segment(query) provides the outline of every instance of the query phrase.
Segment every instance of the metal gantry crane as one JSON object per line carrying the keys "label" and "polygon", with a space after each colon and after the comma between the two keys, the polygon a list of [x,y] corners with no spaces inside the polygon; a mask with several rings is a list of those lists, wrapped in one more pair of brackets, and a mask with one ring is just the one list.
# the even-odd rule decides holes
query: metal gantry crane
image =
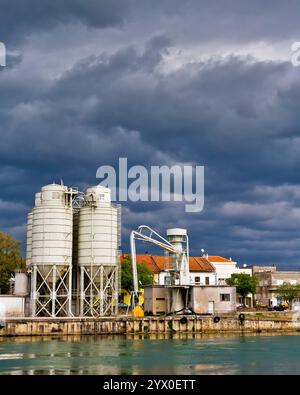
{"label": "metal gantry crane", "polygon": [[131,232],[130,243],[131,241],[131,253],[133,276],[133,280],[134,292],[133,290],[134,299],[138,299],[138,277],[137,272],[136,249],[135,241],[139,240],[150,243],[159,247],[169,254],[169,260],[170,265],[164,269],[169,273],[170,281],[168,285],[173,286],[190,286],[189,265],[189,246],[187,232],[185,229],[176,228],[168,229],[167,234],[169,240],[167,240],[147,225],[140,225],[137,229]]}

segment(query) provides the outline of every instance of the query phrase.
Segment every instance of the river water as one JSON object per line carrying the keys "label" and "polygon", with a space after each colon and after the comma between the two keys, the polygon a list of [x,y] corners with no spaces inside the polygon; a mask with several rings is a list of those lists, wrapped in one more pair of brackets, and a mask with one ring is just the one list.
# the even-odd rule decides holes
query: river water
{"label": "river water", "polygon": [[40,374],[126,374],[130,375],[135,374],[228,374],[232,375],[243,374],[300,374],[300,334],[262,335],[177,335],[170,338],[162,336],[153,336],[145,338],[141,336],[122,337],[118,336],[91,336],[55,338],[51,337],[27,337],[5,338],[0,339],[0,374],[21,374],[25,375]]}

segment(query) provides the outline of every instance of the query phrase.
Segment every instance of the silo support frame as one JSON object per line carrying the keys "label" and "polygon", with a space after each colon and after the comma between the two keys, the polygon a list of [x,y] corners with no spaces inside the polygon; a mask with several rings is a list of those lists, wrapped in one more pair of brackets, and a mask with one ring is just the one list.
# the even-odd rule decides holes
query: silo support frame
{"label": "silo support frame", "polygon": [[36,314],[36,296],[37,298],[36,290],[37,268],[35,264],[32,268],[31,275],[31,293],[30,306],[31,316],[33,316],[33,318]]}
{"label": "silo support frame", "polygon": [[32,286],[32,316],[47,316],[51,317],[62,316],[73,316],[71,309],[72,291],[72,267],[70,266],[54,265],[48,266],[41,266],[41,270],[37,264],[33,267]]}
{"label": "silo support frame", "polygon": [[116,295],[118,292],[118,266],[108,266],[104,265],[94,266],[87,265],[89,266],[81,266],[80,275],[80,316],[109,316],[117,314],[117,300]]}

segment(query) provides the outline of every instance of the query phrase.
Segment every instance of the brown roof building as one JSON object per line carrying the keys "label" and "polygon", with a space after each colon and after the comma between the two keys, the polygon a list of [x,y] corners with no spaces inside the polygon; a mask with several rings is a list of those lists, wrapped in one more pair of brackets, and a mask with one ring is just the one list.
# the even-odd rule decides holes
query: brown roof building
{"label": "brown roof building", "polygon": [[[137,254],[136,258],[138,264],[142,263],[146,265],[152,273],[159,273],[165,270],[166,266],[168,266],[168,258],[164,256],[160,256],[147,254]],[[215,270],[214,268],[206,258],[202,257],[193,257],[189,256],[189,266],[190,272],[214,272]],[[131,255],[128,254],[123,254],[121,257],[121,261],[127,257]]]}
{"label": "brown roof building", "polygon": [[[190,276],[191,284],[206,285],[215,285],[215,269],[206,258],[202,257],[193,257],[189,256],[189,264]],[[166,269],[170,268],[170,257],[154,255],[146,254],[137,254],[137,264],[145,264],[148,268],[154,275],[154,284],[161,285],[166,284],[166,280],[167,274]],[[131,255],[127,254],[121,255],[121,261]]]}

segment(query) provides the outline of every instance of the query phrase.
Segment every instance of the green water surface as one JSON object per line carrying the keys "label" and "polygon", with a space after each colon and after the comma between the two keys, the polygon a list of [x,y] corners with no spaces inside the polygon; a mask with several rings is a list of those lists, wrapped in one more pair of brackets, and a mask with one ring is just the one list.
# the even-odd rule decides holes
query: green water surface
{"label": "green water surface", "polygon": [[300,336],[296,334],[282,335],[219,335],[179,336],[171,338],[157,337],[146,338],[138,337],[125,338],[116,336],[106,337],[95,336],[52,338],[29,337],[5,338],[0,339],[0,374],[117,374],[198,374],[228,374],[232,375],[241,374],[300,374]]}

